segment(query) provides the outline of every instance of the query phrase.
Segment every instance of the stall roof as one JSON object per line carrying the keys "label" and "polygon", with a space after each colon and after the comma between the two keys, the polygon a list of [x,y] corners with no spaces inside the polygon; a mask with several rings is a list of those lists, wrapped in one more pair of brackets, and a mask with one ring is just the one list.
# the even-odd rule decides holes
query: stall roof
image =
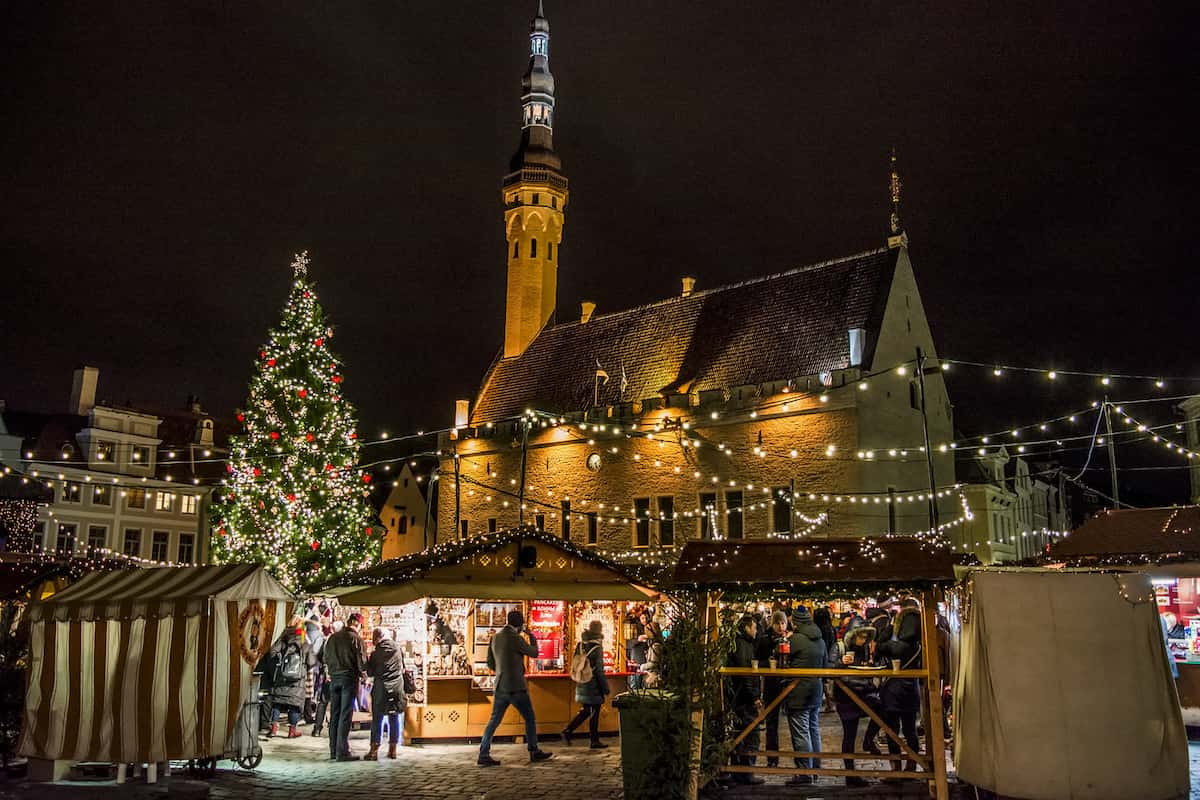
{"label": "stall roof", "polygon": [[[338,597],[342,603],[364,605],[397,605],[428,596],[486,599],[643,600],[656,592],[641,585],[620,565],[562,539],[531,527],[521,527],[445,543],[415,554],[385,561],[374,567],[346,576],[335,583],[318,586],[311,591]],[[536,563],[517,572],[519,548],[532,545],[536,550]]]}
{"label": "stall roof", "polygon": [[261,566],[253,564],[233,564],[218,566],[188,566],[154,567],[87,576],[65,590],[31,606],[31,618],[36,619],[52,616],[59,620],[87,620],[112,617],[124,618],[193,615],[204,613],[211,601],[248,599],[269,600],[290,600],[295,598]]}
{"label": "stall roof", "polygon": [[1054,545],[1051,550],[1050,560],[1063,560],[1071,563],[1107,565],[1167,562],[1200,561],[1200,505],[1161,508],[1108,510],[1100,513]]}
{"label": "stall roof", "polygon": [[955,582],[954,567],[971,558],[954,554],[949,548],[925,540],[904,537],[900,538],[857,538],[750,541],[692,541],[685,545],[675,570],[675,585],[680,586],[803,591],[814,590],[851,594],[862,591],[919,589],[935,585],[948,585]]}

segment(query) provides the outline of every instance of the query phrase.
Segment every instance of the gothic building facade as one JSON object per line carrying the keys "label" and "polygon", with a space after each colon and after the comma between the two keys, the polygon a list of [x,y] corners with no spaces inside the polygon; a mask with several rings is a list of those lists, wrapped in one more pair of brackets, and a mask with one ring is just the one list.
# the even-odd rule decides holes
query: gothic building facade
{"label": "gothic building facade", "polygon": [[530,28],[530,66],[523,79],[521,141],[501,187],[506,235],[507,290],[502,348],[469,406],[460,401],[455,430],[440,441],[437,542],[527,523],[609,551],[669,549],[691,538],[904,534],[953,527],[963,519],[963,503],[954,485],[952,412],[898,214],[899,184],[893,167],[893,213],[890,230],[873,249],[705,290],[684,275],[678,295],[618,312],[600,313],[588,302],[571,322],[557,305],[557,280],[569,192],[562,161],[553,146],[554,83],[549,66],[550,27],[540,9]]}

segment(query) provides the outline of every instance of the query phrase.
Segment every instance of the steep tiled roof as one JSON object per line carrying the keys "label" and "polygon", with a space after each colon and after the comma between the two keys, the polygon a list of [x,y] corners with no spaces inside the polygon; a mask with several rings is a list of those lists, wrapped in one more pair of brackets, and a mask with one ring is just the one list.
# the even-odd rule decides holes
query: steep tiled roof
{"label": "steep tiled roof", "polygon": [[[664,392],[692,392],[764,383],[850,367],[848,329],[867,329],[869,345],[875,341],[898,251],[882,249],[652,304],[544,329],[521,356],[499,360],[486,378],[472,414],[473,424],[504,419],[531,407],[558,412],[580,411],[592,405],[597,361],[611,378],[599,391],[599,404],[610,405],[655,397]],[[629,385],[621,393],[622,371]]]}
{"label": "steep tiled roof", "polygon": [[1091,519],[1053,546],[1051,553],[1051,559],[1074,559],[1097,557],[1111,561],[1114,556],[1128,557],[1135,563],[1138,556],[1158,557],[1176,555],[1200,558],[1200,506],[1177,507],[1105,511]]}

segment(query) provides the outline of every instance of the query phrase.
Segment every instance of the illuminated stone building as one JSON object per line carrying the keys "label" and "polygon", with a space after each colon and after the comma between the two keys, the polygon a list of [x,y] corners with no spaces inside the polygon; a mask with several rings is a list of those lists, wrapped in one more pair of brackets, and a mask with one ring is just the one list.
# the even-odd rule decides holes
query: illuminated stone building
{"label": "illuminated stone building", "polygon": [[[919,376],[923,377],[939,524],[953,525],[964,513],[953,483],[952,412],[898,216],[899,181],[892,169],[893,211],[890,235],[876,249],[705,290],[686,276],[676,297],[612,313],[596,313],[592,303],[583,303],[579,319],[549,324],[556,307],[556,281],[568,184],[552,145],[553,82],[549,72],[549,26],[540,9],[531,26],[531,65],[523,80],[523,137],[503,184],[508,266],[504,345],[469,407],[459,400],[455,432],[441,439],[437,542],[511,526],[522,520],[586,544],[617,551],[677,546],[688,538],[911,533],[930,529],[930,469],[926,459]],[[923,376],[916,375],[918,349],[925,356]]]}

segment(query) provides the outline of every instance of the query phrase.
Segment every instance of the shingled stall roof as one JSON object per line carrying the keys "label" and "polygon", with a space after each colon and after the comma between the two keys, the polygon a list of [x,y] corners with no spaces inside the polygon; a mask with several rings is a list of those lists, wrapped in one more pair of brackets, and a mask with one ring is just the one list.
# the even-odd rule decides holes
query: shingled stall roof
{"label": "shingled stall roof", "polygon": [[674,586],[717,588],[728,590],[777,590],[805,593],[840,595],[922,589],[937,585],[945,586],[955,583],[954,567],[971,560],[935,543],[910,537],[749,541],[691,541],[684,546],[675,570]]}
{"label": "shingled stall roof", "polygon": [[1168,561],[1200,561],[1200,506],[1110,510],[1102,512],[1053,545],[1049,560],[1062,560],[1074,565],[1163,562]]}
{"label": "shingled stall roof", "polygon": [[[764,383],[850,368],[849,329],[866,329],[868,348],[876,341],[899,250],[881,249],[619,312],[594,316],[590,321],[560,324],[543,330],[520,356],[498,360],[486,378],[472,413],[472,424],[494,423],[532,408],[565,413],[593,406],[597,362],[611,378],[599,391],[599,405],[611,405],[657,397],[662,393],[685,393]],[[870,349],[863,360],[870,364]],[[622,393],[622,374],[627,384]]]}
{"label": "shingled stall roof", "polygon": [[[311,588],[313,594],[337,597],[343,605],[400,605],[426,596],[510,600],[537,599],[572,600],[645,600],[656,592],[642,585],[620,565],[558,537],[531,527],[521,527],[444,543],[420,552],[386,561],[333,582]],[[536,563],[517,571],[519,550],[531,546],[536,549]]]}

